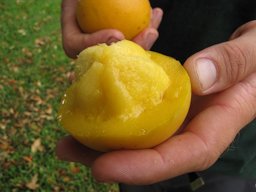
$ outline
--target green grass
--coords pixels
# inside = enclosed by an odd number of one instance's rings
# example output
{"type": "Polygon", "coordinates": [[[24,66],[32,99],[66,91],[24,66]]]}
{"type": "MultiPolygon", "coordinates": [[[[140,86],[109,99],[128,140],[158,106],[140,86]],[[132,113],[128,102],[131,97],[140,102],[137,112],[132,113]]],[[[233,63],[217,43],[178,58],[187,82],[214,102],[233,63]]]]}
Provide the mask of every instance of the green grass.
{"type": "Polygon", "coordinates": [[[8,0],[0,2],[0,103],[0,191],[6,192],[25,191],[53,191],[114,192],[118,191],[117,186],[97,183],[93,179],[89,169],[78,164],[59,161],[56,157],[54,151],[57,140],[66,134],[59,126],[57,120],[57,112],[60,101],[65,89],[69,86],[67,79],[67,75],[73,67],[72,61],[66,57],[63,51],[61,43],[60,24],[60,0],[46,0],[42,1],[36,0],[8,0]]]}

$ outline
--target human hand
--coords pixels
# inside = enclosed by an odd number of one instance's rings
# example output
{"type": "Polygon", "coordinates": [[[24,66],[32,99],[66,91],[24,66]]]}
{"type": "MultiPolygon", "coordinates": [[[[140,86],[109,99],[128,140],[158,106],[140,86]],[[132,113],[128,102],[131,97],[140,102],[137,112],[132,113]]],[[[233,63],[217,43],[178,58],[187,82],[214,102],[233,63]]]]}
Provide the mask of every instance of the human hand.
{"type": "Polygon", "coordinates": [[[197,95],[193,97],[190,111],[180,133],[172,137],[163,143],[151,149],[137,150],[122,150],[105,153],[101,153],[88,149],[77,142],[71,137],[67,137],[61,140],[57,146],[57,154],[59,158],[64,160],[78,162],[91,167],[93,176],[99,181],[124,183],[129,184],[150,184],[177,176],[186,173],[204,170],[212,165],[232,142],[239,131],[248,123],[256,117],[256,44],[254,43],[256,38],[256,20],[242,26],[232,35],[230,40],[224,43],[213,46],[199,52],[189,58],[184,65],[188,72],[191,79],[193,92],[197,95]]]}
{"type": "MultiPolygon", "coordinates": [[[[62,37],[63,47],[67,56],[74,58],[84,49],[90,46],[95,45],[101,43],[105,43],[110,44],[116,42],[125,38],[123,34],[119,31],[114,29],[107,29],[98,31],[94,33],[88,34],[82,32],[77,23],[76,19],[76,15],[75,13],[77,4],[77,0],[62,0],[62,12],[61,16],[62,32],[62,37]]],[[[152,10],[151,25],[143,31],[134,38],[133,41],[139,44],[146,49],[150,49],[151,47],[158,37],[157,29],[161,21],[163,12],[160,8],[156,8],[152,10]]]]}

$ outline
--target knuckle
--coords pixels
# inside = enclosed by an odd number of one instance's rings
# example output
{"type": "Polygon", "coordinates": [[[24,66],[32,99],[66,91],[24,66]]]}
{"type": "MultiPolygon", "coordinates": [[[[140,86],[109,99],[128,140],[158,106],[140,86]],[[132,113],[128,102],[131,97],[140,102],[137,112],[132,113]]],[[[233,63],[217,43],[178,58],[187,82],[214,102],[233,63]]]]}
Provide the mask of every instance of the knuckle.
{"type": "Polygon", "coordinates": [[[68,33],[70,34],[66,34],[62,36],[62,43],[63,49],[66,55],[71,58],[76,58],[76,57],[80,51],[79,52],[79,47],[82,42],[82,41],[79,40],[78,36],[74,33],[68,33]]]}
{"type": "Polygon", "coordinates": [[[65,42],[65,44],[63,44],[63,48],[66,55],[70,57],[71,55],[69,49],[69,44],[68,46],[65,42]]]}
{"type": "MultiPolygon", "coordinates": [[[[256,116],[256,77],[256,73],[254,73],[245,81],[239,84],[239,86],[240,90],[238,95],[237,93],[236,103],[234,103],[240,107],[238,108],[242,108],[242,107],[247,109],[245,115],[249,117],[250,119],[254,119],[256,116]]],[[[239,111],[239,114],[242,115],[241,111],[239,111]]]]}
{"type": "Polygon", "coordinates": [[[65,50],[66,54],[68,54],[71,46],[72,46],[70,42],[71,42],[69,37],[65,37],[65,39],[64,37],[62,41],[64,52],[65,50]]]}
{"type": "Polygon", "coordinates": [[[220,149],[215,147],[215,145],[210,141],[203,137],[198,135],[198,134],[191,132],[190,132],[195,139],[197,140],[200,145],[200,147],[197,151],[196,154],[194,154],[197,158],[198,159],[196,163],[192,169],[192,171],[201,171],[205,170],[215,163],[221,154],[220,149]],[[198,158],[199,157],[201,158],[198,158]]]}
{"type": "Polygon", "coordinates": [[[73,58],[76,56],[75,51],[74,42],[70,36],[68,36],[63,39],[63,43],[61,44],[63,44],[63,48],[65,53],[68,57],[73,58]]]}
{"type": "Polygon", "coordinates": [[[200,164],[200,167],[198,167],[199,172],[200,171],[208,169],[208,168],[214,164],[220,155],[220,154],[211,150],[207,149],[207,151],[206,149],[202,155],[202,157],[205,157],[203,158],[202,159],[202,160],[200,164]]]}
{"type": "Polygon", "coordinates": [[[236,43],[234,42],[226,42],[222,48],[222,58],[224,62],[223,64],[225,65],[224,67],[225,69],[223,73],[225,73],[225,77],[228,84],[232,84],[238,82],[245,76],[247,69],[247,57],[244,50],[236,43]]]}
{"type": "Polygon", "coordinates": [[[242,35],[251,31],[252,31],[252,29],[254,29],[253,32],[253,34],[255,34],[256,22],[256,20],[252,20],[254,21],[251,21],[243,25],[236,30],[232,35],[230,39],[234,39],[241,36],[242,35]]]}

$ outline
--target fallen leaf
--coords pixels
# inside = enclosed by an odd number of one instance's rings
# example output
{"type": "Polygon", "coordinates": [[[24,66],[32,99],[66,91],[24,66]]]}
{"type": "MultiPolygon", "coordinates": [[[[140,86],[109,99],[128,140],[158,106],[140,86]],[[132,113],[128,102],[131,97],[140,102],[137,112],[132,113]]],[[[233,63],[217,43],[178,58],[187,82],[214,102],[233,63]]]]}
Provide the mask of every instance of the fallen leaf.
{"type": "Polygon", "coordinates": [[[35,23],[34,24],[33,28],[35,31],[39,31],[41,28],[40,24],[37,22],[35,23]]]}
{"type": "Polygon", "coordinates": [[[80,168],[76,166],[72,166],[71,168],[71,172],[74,174],[76,174],[80,172],[80,168]]]}
{"type": "Polygon", "coordinates": [[[23,48],[22,51],[23,54],[28,57],[32,57],[33,55],[31,51],[27,48],[23,48]]]}
{"type": "Polygon", "coordinates": [[[61,190],[59,186],[53,186],[53,188],[54,192],[58,192],[61,191],[61,190]]]}
{"type": "Polygon", "coordinates": [[[0,137],[0,149],[1,151],[5,151],[9,153],[13,151],[14,150],[10,143],[6,138],[0,137]]]}
{"type": "Polygon", "coordinates": [[[45,149],[44,148],[41,143],[41,139],[39,138],[35,140],[32,145],[31,148],[32,153],[36,153],[37,151],[41,152],[45,149]]]}
{"type": "Polygon", "coordinates": [[[0,123],[0,129],[5,130],[7,126],[8,122],[7,121],[3,121],[1,122],[0,123]]]}
{"type": "Polygon", "coordinates": [[[20,35],[25,36],[26,36],[27,33],[25,29],[19,29],[18,32],[20,35]]]}
{"type": "Polygon", "coordinates": [[[23,0],[16,0],[16,4],[20,4],[23,3],[23,0]]]}
{"type": "Polygon", "coordinates": [[[48,37],[41,37],[36,39],[35,39],[34,43],[36,47],[41,47],[49,43],[50,42],[50,38],[48,37]]]}
{"type": "Polygon", "coordinates": [[[36,87],[42,87],[42,85],[41,81],[36,81],[35,84],[36,87]]]}
{"type": "Polygon", "coordinates": [[[51,115],[53,110],[51,105],[48,105],[46,111],[45,109],[45,113],[48,115],[51,115]]]}
{"type": "Polygon", "coordinates": [[[38,181],[38,175],[36,174],[32,177],[31,181],[29,181],[26,185],[27,188],[32,190],[36,190],[39,186],[38,181]]]}
{"type": "Polygon", "coordinates": [[[23,158],[26,162],[31,163],[32,163],[33,159],[32,156],[24,156],[23,158]]]}
{"type": "Polygon", "coordinates": [[[40,96],[34,95],[30,98],[30,99],[35,102],[36,102],[37,105],[40,105],[44,103],[44,101],[40,96]]]}
{"type": "Polygon", "coordinates": [[[43,38],[37,38],[35,41],[35,45],[38,47],[45,45],[45,42],[43,38]]]}
{"type": "Polygon", "coordinates": [[[62,178],[64,182],[68,182],[72,179],[70,177],[66,176],[62,178]]]}
{"type": "Polygon", "coordinates": [[[10,69],[15,73],[19,72],[19,67],[14,65],[14,67],[13,65],[10,69]]]}

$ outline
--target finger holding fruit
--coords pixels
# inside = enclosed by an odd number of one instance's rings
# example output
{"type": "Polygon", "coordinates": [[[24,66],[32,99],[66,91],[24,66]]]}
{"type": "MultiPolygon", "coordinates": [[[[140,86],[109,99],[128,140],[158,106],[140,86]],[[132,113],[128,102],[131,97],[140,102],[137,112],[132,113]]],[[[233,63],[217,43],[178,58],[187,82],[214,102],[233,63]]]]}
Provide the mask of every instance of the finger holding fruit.
{"type": "MultiPolygon", "coordinates": [[[[145,79],[159,79],[157,91],[143,91],[135,94],[134,89],[130,89],[132,83],[127,86],[117,80],[121,74],[134,74],[117,69],[105,68],[108,63],[91,60],[97,53],[85,58],[92,63],[80,68],[77,73],[78,79],[67,92],[66,100],[60,111],[63,125],[73,136],[62,139],[57,146],[57,154],[60,159],[78,162],[91,167],[93,175],[98,181],[109,182],[119,182],[135,185],[151,184],[191,172],[205,170],[215,163],[232,142],[241,129],[255,118],[255,76],[255,43],[255,21],[244,25],[234,33],[229,41],[205,49],[193,55],[185,62],[185,66],[191,80],[194,93],[201,96],[194,96],[187,118],[183,124],[183,131],[175,135],[169,134],[158,146],[155,139],[164,133],[171,133],[167,129],[174,126],[168,122],[169,126],[155,126],[168,128],[149,134],[153,125],[159,125],[159,117],[167,117],[162,114],[165,110],[160,110],[145,121],[136,119],[148,109],[144,106],[149,106],[150,111],[160,104],[153,105],[146,99],[155,98],[153,93],[162,93],[170,84],[172,78],[180,79],[174,75],[168,76],[167,80],[161,75],[165,79],[160,79],[156,73],[160,74],[159,70],[153,70],[151,78],[141,78],[145,79]],[[115,121],[123,121],[128,117],[135,118],[131,126],[120,126],[115,121]],[[104,77],[107,77],[106,81],[99,76],[94,76],[92,72],[103,73],[107,69],[104,77]],[[96,119],[98,125],[103,125],[103,130],[91,122],[96,119]],[[88,114],[95,114],[102,112],[97,119],[92,115],[88,118],[88,114]],[[128,127],[134,128],[141,125],[137,131],[130,131],[128,127]],[[142,97],[148,92],[149,98],[142,97]],[[112,123],[104,124],[102,120],[109,123],[111,118],[112,123]],[[83,129],[79,130],[79,125],[84,125],[83,129]],[[90,106],[98,106],[94,104],[98,104],[102,107],[87,107],[90,106]],[[82,85],[87,91],[79,89],[82,85]],[[117,139],[124,132],[122,139],[117,139]],[[141,106],[137,101],[143,101],[141,106]],[[82,106],[87,106],[84,111],[82,106]],[[75,115],[82,111],[81,115],[75,115]],[[88,84],[85,80],[93,83],[88,84]],[[103,92],[110,89],[110,92],[103,92]],[[73,122],[77,126],[72,126],[73,122]],[[151,140],[155,142],[150,144],[151,140]],[[230,67],[232,63],[232,71],[230,67]]],[[[143,39],[144,35],[148,28],[131,39],[146,48],[143,39]]],[[[150,57],[156,63],[162,65],[165,59],[149,52],[150,57]]],[[[135,77],[147,77],[148,73],[137,72],[135,77]]],[[[151,21],[152,29],[157,28],[157,24],[154,26],[151,21]]],[[[112,61],[107,56],[105,60],[112,61]]],[[[101,50],[98,55],[105,52],[101,50]]],[[[160,100],[164,101],[165,95],[160,100]]],[[[147,69],[151,68],[147,63],[147,69]]],[[[151,87],[144,83],[145,87],[151,87]]],[[[182,123],[183,118],[178,122],[182,123]]],[[[136,53],[141,52],[136,49],[136,53]]],[[[124,66],[129,68],[129,64],[124,66]]]]}
{"type": "MultiPolygon", "coordinates": [[[[189,109],[191,94],[191,89],[190,80],[185,70],[177,60],[155,52],[147,51],[158,37],[157,29],[161,21],[162,15],[162,10],[157,8],[152,11],[150,6],[146,6],[149,11],[142,10],[141,13],[146,13],[147,22],[141,20],[143,27],[135,27],[136,30],[132,35],[129,28],[128,34],[124,29],[116,27],[98,29],[94,32],[78,27],[82,21],[78,21],[77,10],[72,1],[64,0],[63,5],[62,23],[64,48],[68,56],[75,58],[78,55],[76,62],[76,80],[67,91],[63,99],[62,105],[59,112],[60,121],[63,127],[78,141],[86,147],[83,147],[69,137],[67,143],[65,139],[58,144],[57,153],[59,157],[67,155],[70,148],[73,154],[81,154],[79,151],[87,150],[86,157],[81,156],[83,163],[90,165],[94,163],[95,159],[101,155],[99,151],[103,152],[115,150],[121,150],[126,149],[131,150],[138,149],[147,150],[167,141],[171,136],[175,134],[184,120],[189,109]],[[61,149],[66,145],[65,152],[61,149]],[[124,40],[129,37],[132,41],[124,40]],[[85,163],[83,159],[89,159],[85,163]],[[119,34],[121,38],[116,38],[119,34]],[[109,39],[114,40],[109,43],[109,39]],[[99,43],[101,45],[92,46],[99,43]],[[70,142],[74,144],[70,146],[70,142]]],[[[126,21],[121,23],[127,26],[136,26],[136,24],[129,25],[126,21]]],[[[69,161],[75,161],[71,154],[69,161]]],[[[130,18],[127,16],[123,16],[124,19],[130,18]]],[[[80,159],[79,155],[75,159],[80,159]]],[[[135,19],[138,19],[135,13],[135,19]]]]}
{"type": "Polygon", "coordinates": [[[150,49],[150,48],[158,37],[157,29],[161,21],[162,15],[163,13],[161,9],[157,8],[152,10],[148,0],[129,2],[131,1],[118,1],[114,0],[110,1],[94,0],[96,1],[80,0],[63,0],[62,3],[62,18],[61,16],[63,47],[68,57],[75,58],[84,49],[90,46],[102,43],[110,44],[124,39],[134,40],[133,41],[139,44],[146,49],[150,49]],[[116,3],[116,6],[111,6],[116,3]],[[122,10],[128,10],[125,12],[122,10]]]}

